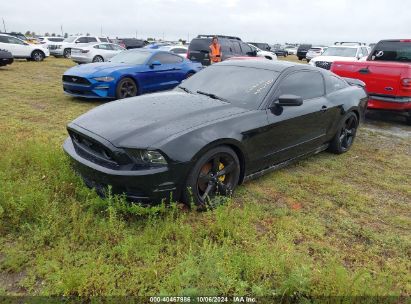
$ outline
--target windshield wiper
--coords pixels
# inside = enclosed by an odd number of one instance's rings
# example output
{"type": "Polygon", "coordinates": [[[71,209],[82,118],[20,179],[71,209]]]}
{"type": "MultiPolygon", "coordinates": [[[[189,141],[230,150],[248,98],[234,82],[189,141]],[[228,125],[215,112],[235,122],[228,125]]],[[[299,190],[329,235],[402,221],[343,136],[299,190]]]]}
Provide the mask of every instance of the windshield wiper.
{"type": "Polygon", "coordinates": [[[219,100],[224,102],[228,102],[227,100],[212,93],[209,93],[198,90],[196,93],[210,97],[210,98],[219,100]]]}
{"type": "Polygon", "coordinates": [[[182,86],[178,86],[178,88],[179,88],[190,94],[192,94],[194,93],[187,88],[182,86]]]}

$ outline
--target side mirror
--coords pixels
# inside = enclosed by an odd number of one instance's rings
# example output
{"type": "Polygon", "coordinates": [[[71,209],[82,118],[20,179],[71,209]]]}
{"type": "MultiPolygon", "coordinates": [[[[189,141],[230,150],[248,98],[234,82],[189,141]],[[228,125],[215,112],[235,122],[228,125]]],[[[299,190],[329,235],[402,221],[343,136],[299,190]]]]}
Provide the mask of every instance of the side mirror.
{"type": "Polygon", "coordinates": [[[273,103],[276,105],[283,106],[300,106],[303,104],[303,100],[301,96],[299,96],[286,94],[280,96],[277,102],[273,103]]]}
{"type": "Polygon", "coordinates": [[[161,62],[157,61],[153,61],[152,63],[151,61],[150,67],[159,66],[161,65],[161,62]]]}

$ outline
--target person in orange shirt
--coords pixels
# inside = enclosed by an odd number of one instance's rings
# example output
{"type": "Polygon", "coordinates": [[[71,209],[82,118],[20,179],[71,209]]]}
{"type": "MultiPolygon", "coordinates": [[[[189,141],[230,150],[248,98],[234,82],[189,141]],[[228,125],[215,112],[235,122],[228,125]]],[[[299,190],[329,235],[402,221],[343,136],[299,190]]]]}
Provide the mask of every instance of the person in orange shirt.
{"type": "Polygon", "coordinates": [[[218,38],[217,37],[213,37],[211,45],[209,46],[210,50],[210,64],[217,63],[222,61],[222,57],[221,46],[218,42],[218,38]]]}

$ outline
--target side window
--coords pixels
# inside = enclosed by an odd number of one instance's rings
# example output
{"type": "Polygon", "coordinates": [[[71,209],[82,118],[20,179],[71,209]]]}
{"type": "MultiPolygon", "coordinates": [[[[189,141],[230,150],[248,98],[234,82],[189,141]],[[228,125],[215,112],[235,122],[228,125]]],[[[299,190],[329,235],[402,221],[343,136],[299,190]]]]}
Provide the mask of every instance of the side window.
{"type": "Polygon", "coordinates": [[[86,37],[81,37],[77,39],[76,42],[77,43],[88,43],[88,38],[86,37]]]}
{"type": "Polygon", "coordinates": [[[112,44],[111,46],[113,50],[123,50],[123,48],[122,47],[118,45],[112,44]]]}
{"type": "Polygon", "coordinates": [[[324,81],[322,75],[318,72],[304,71],[302,72],[296,72],[288,76],[280,83],[278,91],[277,96],[280,96],[285,94],[289,94],[293,95],[300,96],[305,100],[319,97],[324,95],[324,81]]]}
{"type": "Polygon", "coordinates": [[[106,50],[111,50],[111,46],[108,44],[100,44],[99,47],[99,49],[106,50]]]}
{"type": "Polygon", "coordinates": [[[364,56],[368,56],[369,55],[368,51],[366,47],[362,47],[361,50],[362,48],[362,52],[364,56]]]}
{"type": "Polygon", "coordinates": [[[170,64],[181,63],[183,60],[184,59],[177,55],[175,55],[164,53],[161,53],[154,55],[150,61],[151,62],[155,61],[159,61],[162,64],[170,64]]]}
{"type": "Polygon", "coordinates": [[[331,76],[327,78],[327,89],[328,93],[331,93],[345,88],[349,85],[341,79],[337,77],[331,75],[331,76]]]}
{"type": "Polygon", "coordinates": [[[13,44],[17,44],[22,45],[26,44],[24,42],[14,37],[8,37],[8,43],[13,44]]]}
{"type": "Polygon", "coordinates": [[[87,38],[88,42],[88,43],[95,42],[97,42],[97,39],[94,37],[87,37],[88,39],[87,38]]]}
{"type": "Polygon", "coordinates": [[[108,42],[108,39],[103,37],[99,37],[99,40],[102,42],[108,42]]]}
{"type": "Polygon", "coordinates": [[[234,54],[241,54],[241,50],[240,45],[238,42],[232,42],[232,50],[234,54]]]}
{"type": "Polygon", "coordinates": [[[241,43],[242,53],[246,55],[253,51],[250,46],[244,43],[241,43]]]}
{"type": "Polygon", "coordinates": [[[0,43],[9,43],[8,40],[6,36],[0,36],[0,43]]]}

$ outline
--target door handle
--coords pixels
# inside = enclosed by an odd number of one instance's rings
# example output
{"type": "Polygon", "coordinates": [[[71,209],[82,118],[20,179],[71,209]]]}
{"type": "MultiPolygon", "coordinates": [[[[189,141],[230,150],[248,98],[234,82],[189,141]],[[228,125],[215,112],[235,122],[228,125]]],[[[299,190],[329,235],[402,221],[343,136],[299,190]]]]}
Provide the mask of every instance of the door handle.
{"type": "Polygon", "coordinates": [[[327,106],[323,105],[321,109],[321,112],[326,112],[328,108],[327,106]]]}
{"type": "Polygon", "coordinates": [[[363,68],[358,71],[360,74],[369,74],[370,72],[368,68],[363,68]]]}

